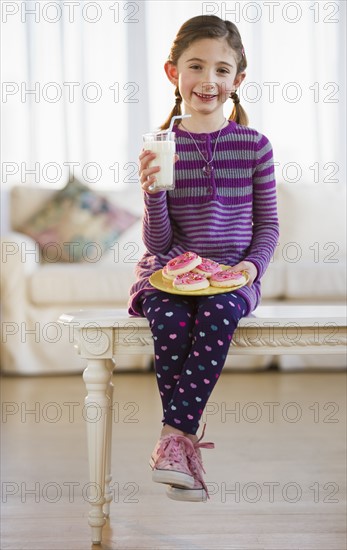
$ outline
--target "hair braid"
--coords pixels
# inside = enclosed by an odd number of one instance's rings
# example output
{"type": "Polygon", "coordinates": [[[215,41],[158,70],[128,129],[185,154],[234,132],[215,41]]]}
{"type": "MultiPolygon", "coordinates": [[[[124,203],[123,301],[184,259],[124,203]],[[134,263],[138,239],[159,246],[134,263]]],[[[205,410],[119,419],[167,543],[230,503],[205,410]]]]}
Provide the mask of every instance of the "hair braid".
{"type": "Polygon", "coordinates": [[[231,114],[228,120],[232,120],[241,125],[247,126],[249,121],[246,113],[240,103],[240,99],[236,91],[235,91],[230,94],[230,98],[234,101],[234,106],[231,114]]]}
{"type": "Polygon", "coordinates": [[[160,127],[161,131],[169,128],[172,117],[175,116],[181,115],[182,113],[181,109],[182,97],[179,91],[178,87],[176,87],[175,92],[175,97],[176,97],[175,101],[175,105],[166,120],[160,127]]]}

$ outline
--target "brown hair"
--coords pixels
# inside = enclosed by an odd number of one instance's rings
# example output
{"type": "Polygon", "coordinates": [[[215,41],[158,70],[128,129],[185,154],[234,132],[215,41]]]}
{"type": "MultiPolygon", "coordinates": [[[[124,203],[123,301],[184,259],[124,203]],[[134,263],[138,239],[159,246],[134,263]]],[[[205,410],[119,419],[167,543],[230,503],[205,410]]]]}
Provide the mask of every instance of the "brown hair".
{"type": "MultiPolygon", "coordinates": [[[[197,16],[190,19],[181,26],[173,43],[168,60],[174,65],[177,65],[179,58],[183,53],[194,41],[206,38],[225,38],[229,46],[236,54],[237,68],[237,74],[244,71],[247,66],[247,62],[240,34],[236,26],[231,21],[225,21],[214,15],[206,15],[204,16],[197,16]]],[[[247,126],[248,122],[247,114],[240,104],[239,96],[234,91],[230,96],[234,103],[234,107],[229,119],[234,121],[239,124],[247,126]]],[[[173,116],[182,115],[181,106],[182,98],[177,86],[175,92],[176,99],[175,105],[167,119],[161,127],[162,130],[167,129],[173,116]]]]}

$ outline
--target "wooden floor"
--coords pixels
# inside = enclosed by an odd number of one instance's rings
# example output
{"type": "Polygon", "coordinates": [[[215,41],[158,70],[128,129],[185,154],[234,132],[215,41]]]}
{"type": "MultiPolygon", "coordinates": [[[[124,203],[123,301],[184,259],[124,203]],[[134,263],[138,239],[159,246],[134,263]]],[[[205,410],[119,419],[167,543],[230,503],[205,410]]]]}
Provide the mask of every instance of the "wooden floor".
{"type": "MultiPolygon", "coordinates": [[[[253,373],[223,373],[208,406],[206,440],[215,442],[216,449],[203,451],[211,499],[206,503],[182,503],[169,500],[162,485],[152,483],[148,458],[159,432],[161,413],[154,373],[122,374],[114,376],[115,391],[113,427],[113,500],[110,519],[104,530],[103,549],[256,550],[342,550],[346,548],[345,525],[346,498],[345,481],[346,382],[345,373],[283,373],[268,371],[253,373]]],[[[83,412],[84,386],[80,376],[2,379],[3,422],[2,427],[2,550],[83,550],[91,548],[89,528],[87,524],[88,470],[83,412]]]]}

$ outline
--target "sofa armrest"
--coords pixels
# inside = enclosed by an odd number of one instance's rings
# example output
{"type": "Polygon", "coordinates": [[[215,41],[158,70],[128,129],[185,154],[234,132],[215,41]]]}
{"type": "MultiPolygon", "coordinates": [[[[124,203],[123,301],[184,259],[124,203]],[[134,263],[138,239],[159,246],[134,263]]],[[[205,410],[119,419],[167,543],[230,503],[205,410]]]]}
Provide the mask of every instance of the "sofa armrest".
{"type": "Polygon", "coordinates": [[[4,236],[1,240],[1,273],[2,317],[4,322],[17,322],[24,319],[26,314],[27,296],[27,278],[39,267],[40,261],[40,253],[38,245],[35,241],[23,234],[13,232],[4,236]]]}
{"type": "Polygon", "coordinates": [[[35,271],[40,263],[40,251],[38,243],[31,238],[21,233],[15,232],[11,232],[1,238],[1,267],[2,273],[6,279],[8,275],[13,276],[17,273],[21,273],[24,277],[29,275],[34,271],[35,271]]]}

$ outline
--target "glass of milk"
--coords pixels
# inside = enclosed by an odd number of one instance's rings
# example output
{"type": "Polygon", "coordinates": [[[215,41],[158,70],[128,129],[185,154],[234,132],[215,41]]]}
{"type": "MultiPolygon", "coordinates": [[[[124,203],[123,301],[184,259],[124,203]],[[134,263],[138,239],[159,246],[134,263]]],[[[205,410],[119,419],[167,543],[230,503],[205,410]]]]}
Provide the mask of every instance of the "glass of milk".
{"type": "Polygon", "coordinates": [[[160,171],[155,174],[156,180],[151,187],[152,190],[173,190],[175,185],[174,178],[174,166],[175,144],[175,133],[168,131],[163,131],[163,132],[143,134],[144,149],[152,151],[156,154],[156,158],[150,162],[149,167],[156,166],[160,166],[160,171]]]}

